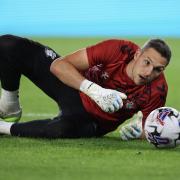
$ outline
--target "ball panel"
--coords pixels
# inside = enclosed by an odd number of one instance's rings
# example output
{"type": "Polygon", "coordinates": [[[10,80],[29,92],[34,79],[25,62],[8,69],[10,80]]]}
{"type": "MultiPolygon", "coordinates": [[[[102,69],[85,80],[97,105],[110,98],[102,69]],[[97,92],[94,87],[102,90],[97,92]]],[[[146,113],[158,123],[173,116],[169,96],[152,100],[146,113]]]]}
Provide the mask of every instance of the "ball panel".
{"type": "Polygon", "coordinates": [[[157,147],[161,148],[170,147],[175,147],[177,143],[178,145],[180,142],[180,116],[179,112],[175,109],[170,107],[163,107],[156,109],[150,113],[146,120],[144,129],[146,138],[148,141],[149,142],[157,147]]]}

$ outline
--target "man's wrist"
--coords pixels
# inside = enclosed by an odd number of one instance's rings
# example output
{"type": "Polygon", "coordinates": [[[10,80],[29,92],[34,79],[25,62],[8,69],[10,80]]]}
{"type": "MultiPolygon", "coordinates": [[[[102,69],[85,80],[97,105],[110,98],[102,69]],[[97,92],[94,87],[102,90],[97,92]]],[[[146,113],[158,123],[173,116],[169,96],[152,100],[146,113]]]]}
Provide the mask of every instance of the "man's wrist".
{"type": "Polygon", "coordinates": [[[80,91],[85,93],[90,87],[90,86],[94,83],[86,79],[85,79],[81,82],[79,90],[80,90],[80,91]]]}

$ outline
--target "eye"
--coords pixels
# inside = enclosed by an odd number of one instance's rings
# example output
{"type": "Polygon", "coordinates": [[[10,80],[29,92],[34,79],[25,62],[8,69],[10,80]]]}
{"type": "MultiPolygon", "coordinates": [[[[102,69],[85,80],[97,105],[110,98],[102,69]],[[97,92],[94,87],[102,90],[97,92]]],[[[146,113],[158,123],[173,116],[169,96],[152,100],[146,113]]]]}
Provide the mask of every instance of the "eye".
{"type": "Polygon", "coordinates": [[[163,68],[159,67],[161,68],[158,67],[153,69],[155,70],[155,71],[159,73],[163,71],[165,69],[163,68]]]}
{"type": "Polygon", "coordinates": [[[150,63],[151,62],[147,59],[144,59],[144,63],[145,65],[149,65],[150,63]]]}

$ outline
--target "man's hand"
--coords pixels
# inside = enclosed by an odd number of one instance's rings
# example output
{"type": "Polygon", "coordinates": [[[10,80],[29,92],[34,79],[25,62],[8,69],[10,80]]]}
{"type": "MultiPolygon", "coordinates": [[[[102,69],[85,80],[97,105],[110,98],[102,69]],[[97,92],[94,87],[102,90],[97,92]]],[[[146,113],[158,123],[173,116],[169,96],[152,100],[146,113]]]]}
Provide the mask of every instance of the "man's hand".
{"type": "Polygon", "coordinates": [[[122,140],[126,140],[137,139],[141,137],[143,133],[142,125],[142,121],[143,115],[141,111],[139,111],[136,115],[135,119],[133,120],[129,123],[121,127],[120,132],[119,130],[120,136],[120,137],[122,140]]]}
{"type": "Polygon", "coordinates": [[[85,79],[85,80],[81,83],[80,90],[87,95],[98,104],[98,105],[103,111],[111,113],[118,111],[123,105],[123,103],[122,99],[126,99],[128,97],[123,93],[119,92],[115,90],[107,89],[103,88],[100,86],[92,82],[85,79]]]}

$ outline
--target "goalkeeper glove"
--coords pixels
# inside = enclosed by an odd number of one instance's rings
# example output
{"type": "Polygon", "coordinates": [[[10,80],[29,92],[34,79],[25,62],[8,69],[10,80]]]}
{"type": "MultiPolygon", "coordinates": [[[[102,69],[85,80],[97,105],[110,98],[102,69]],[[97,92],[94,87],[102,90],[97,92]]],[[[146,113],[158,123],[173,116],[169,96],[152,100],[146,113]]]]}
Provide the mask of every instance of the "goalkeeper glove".
{"type": "Polygon", "coordinates": [[[100,86],[86,79],[81,83],[80,87],[80,91],[84,93],[89,96],[92,100],[96,102],[101,109],[106,112],[112,113],[117,111],[123,106],[123,102],[122,99],[126,99],[128,97],[123,93],[119,92],[115,90],[107,89],[103,88],[100,86]]]}
{"type": "Polygon", "coordinates": [[[143,115],[141,111],[140,111],[136,114],[136,118],[129,123],[121,127],[120,132],[119,130],[120,136],[120,138],[123,140],[128,140],[140,138],[143,132],[142,125],[142,121],[143,115]]]}

